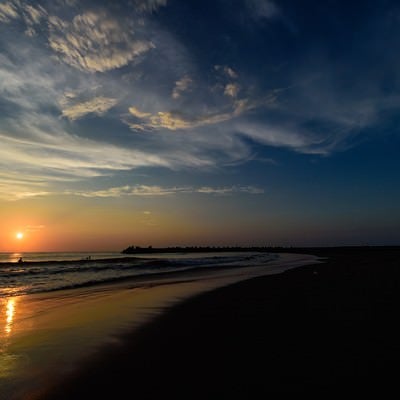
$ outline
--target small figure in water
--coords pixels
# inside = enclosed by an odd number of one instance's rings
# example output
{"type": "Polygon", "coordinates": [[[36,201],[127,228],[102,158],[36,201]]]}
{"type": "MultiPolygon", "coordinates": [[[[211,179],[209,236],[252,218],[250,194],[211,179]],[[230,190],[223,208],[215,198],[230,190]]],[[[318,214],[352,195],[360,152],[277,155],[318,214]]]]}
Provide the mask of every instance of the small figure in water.
{"type": "Polygon", "coordinates": [[[23,261],[22,257],[20,257],[18,261],[18,263],[22,263],[23,261]]]}

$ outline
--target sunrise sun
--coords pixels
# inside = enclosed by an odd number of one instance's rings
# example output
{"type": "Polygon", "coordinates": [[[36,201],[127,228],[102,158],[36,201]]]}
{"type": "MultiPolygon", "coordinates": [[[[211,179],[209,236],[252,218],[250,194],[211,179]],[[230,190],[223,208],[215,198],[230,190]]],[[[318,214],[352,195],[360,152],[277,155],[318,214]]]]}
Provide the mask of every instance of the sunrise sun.
{"type": "Polygon", "coordinates": [[[18,232],[17,234],[16,232],[16,238],[19,240],[23,239],[24,235],[22,232],[18,232]]]}

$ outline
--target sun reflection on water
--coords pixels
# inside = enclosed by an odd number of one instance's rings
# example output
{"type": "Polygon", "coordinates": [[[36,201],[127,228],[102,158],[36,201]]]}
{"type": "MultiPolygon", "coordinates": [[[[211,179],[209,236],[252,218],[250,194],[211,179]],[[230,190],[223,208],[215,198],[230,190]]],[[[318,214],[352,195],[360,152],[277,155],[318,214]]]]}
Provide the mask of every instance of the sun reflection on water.
{"type": "Polygon", "coordinates": [[[23,254],[19,252],[14,252],[9,255],[9,260],[8,258],[7,262],[16,262],[21,258],[23,257],[23,254]]]}

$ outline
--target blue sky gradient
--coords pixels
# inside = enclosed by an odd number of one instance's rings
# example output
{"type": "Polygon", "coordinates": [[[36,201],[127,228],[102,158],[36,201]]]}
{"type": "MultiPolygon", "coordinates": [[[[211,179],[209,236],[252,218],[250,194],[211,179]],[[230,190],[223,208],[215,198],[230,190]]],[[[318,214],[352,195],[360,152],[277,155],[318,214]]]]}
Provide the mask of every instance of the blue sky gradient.
{"type": "MultiPolygon", "coordinates": [[[[141,245],[214,244],[332,245],[345,244],[400,244],[400,199],[399,116],[400,57],[396,49],[400,28],[400,8],[396,1],[344,1],[232,0],[200,1],[156,0],[96,1],[56,0],[50,1],[2,0],[0,6],[0,200],[5,230],[41,231],[42,241],[28,249],[76,249],[78,242],[65,238],[59,217],[61,210],[95,210],[101,203],[101,215],[115,221],[115,227],[100,234],[95,213],[90,211],[84,219],[85,230],[77,222],[69,227],[70,237],[75,230],[81,249],[118,248],[134,242],[141,245]],[[60,240],[53,242],[44,233],[57,232],[60,240]],[[20,218],[23,209],[26,223],[20,218]]],[[[6,251],[11,245],[5,238],[1,250],[6,251]]]]}

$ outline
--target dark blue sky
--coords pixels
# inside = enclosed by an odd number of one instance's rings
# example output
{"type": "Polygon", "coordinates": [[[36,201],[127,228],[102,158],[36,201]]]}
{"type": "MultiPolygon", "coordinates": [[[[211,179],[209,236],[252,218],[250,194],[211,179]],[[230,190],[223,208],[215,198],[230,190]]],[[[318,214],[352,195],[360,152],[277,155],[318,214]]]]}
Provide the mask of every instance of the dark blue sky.
{"type": "MultiPolygon", "coordinates": [[[[397,50],[400,33],[400,7],[396,1],[335,1],[243,0],[188,1],[166,0],[89,1],[65,0],[45,1],[7,0],[0,3],[0,201],[10,229],[19,210],[43,232],[50,231],[62,207],[84,209],[101,206],[102,213],[117,221],[110,244],[116,248],[134,240],[139,244],[274,244],[279,245],[400,244],[400,170],[399,97],[400,57],[397,50]],[[136,225],[134,229],[124,226],[123,221],[136,225]]],[[[83,246],[93,246],[93,239],[82,239],[83,246]]],[[[68,229],[78,231],[79,220],[68,229]]],[[[94,213],[84,221],[90,227],[94,213]]],[[[93,236],[100,243],[106,234],[93,236]]],[[[81,235],[91,236],[89,227],[81,235]]]]}

